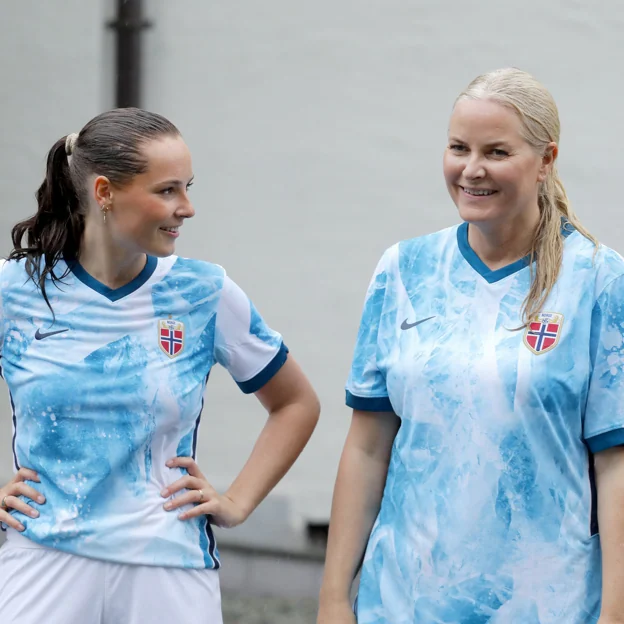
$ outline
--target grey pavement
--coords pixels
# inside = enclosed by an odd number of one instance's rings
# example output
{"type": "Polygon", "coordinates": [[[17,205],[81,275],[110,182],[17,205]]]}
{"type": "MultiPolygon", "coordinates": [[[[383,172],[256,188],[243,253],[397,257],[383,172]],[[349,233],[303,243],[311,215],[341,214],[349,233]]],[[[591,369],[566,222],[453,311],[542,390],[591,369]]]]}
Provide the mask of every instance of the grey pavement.
{"type": "Polygon", "coordinates": [[[251,597],[238,593],[224,592],[222,600],[224,624],[316,624],[317,601],[313,599],[291,599],[259,596],[251,597]]]}

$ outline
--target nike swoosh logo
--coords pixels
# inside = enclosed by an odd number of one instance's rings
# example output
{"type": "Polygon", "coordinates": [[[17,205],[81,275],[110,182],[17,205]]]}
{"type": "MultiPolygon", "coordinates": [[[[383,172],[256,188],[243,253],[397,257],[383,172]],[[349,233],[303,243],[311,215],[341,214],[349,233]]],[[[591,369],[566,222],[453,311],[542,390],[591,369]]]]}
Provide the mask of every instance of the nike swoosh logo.
{"type": "Polygon", "coordinates": [[[435,315],[417,321],[413,323],[408,323],[406,318],[401,325],[401,329],[403,330],[407,330],[416,326],[424,322],[432,319],[435,318],[435,315]]]}
{"type": "Polygon", "coordinates": [[[63,333],[69,331],[68,329],[59,330],[51,332],[43,333],[38,329],[37,330],[35,336],[36,341],[37,340],[41,340],[46,338],[52,336],[63,333]]]}

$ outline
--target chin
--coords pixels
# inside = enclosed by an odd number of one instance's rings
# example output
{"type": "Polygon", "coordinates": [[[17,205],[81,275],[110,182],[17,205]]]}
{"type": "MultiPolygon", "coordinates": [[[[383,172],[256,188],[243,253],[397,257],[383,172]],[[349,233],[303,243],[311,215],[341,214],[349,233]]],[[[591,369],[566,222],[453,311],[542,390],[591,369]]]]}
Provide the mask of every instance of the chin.
{"type": "Polygon", "coordinates": [[[170,246],[166,247],[160,246],[146,250],[146,253],[150,256],[158,258],[165,258],[170,256],[175,253],[175,246],[170,246]]]}
{"type": "Polygon", "coordinates": [[[464,221],[470,223],[488,222],[497,220],[501,218],[501,211],[494,208],[459,205],[457,206],[460,218],[464,221]]]}

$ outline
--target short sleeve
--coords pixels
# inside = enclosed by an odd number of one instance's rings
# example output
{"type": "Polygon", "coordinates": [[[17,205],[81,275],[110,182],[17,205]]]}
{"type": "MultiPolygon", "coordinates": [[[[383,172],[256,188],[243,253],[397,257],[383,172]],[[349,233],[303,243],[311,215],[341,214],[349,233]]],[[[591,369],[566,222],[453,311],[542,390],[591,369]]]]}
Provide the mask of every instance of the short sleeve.
{"type": "Polygon", "coordinates": [[[353,409],[369,411],[393,411],[387,390],[385,376],[378,366],[379,354],[378,342],[388,282],[388,260],[389,252],[386,252],[378,264],[368,287],[354,351],[351,369],[346,388],[346,404],[353,409]]]}
{"type": "Polygon", "coordinates": [[[216,314],[215,345],[215,359],[227,370],[244,393],[253,393],[260,389],[273,378],[286,361],[288,352],[280,334],[269,328],[245,293],[229,277],[225,276],[221,295],[216,314]]]}
{"type": "Polygon", "coordinates": [[[611,282],[600,294],[593,309],[590,343],[591,372],[584,421],[584,436],[590,449],[594,453],[616,446],[624,445],[624,276],[620,276],[611,282]]]}

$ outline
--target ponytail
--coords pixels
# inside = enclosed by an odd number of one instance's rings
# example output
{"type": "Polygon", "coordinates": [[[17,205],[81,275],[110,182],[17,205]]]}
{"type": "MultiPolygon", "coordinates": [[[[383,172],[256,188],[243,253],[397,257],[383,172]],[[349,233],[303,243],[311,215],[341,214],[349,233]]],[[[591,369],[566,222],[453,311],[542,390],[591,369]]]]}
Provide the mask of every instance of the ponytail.
{"type": "Polygon", "coordinates": [[[569,200],[554,164],[539,192],[538,203],[540,214],[540,220],[534,238],[530,254],[531,286],[522,308],[522,320],[524,328],[541,311],[558,277],[562,263],[564,238],[561,228],[571,226],[593,243],[598,250],[598,241],[584,227],[571,208],[569,200]]]}
{"type": "Polygon", "coordinates": [[[81,212],[77,193],[71,175],[66,145],[68,137],[64,137],[56,142],[48,154],[45,179],[36,193],[38,209],[35,215],[16,224],[13,228],[11,234],[13,249],[9,256],[10,260],[26,259],[25,267],[28,275],[38,286],[49,308],[51,307],[46,290],[46,281],[49,277],[55,283],[63,279],[67,272],[60,276],[55,274],[54,269],[60,259],[76,259],[84,228],[84,216],[81,212]]]}

